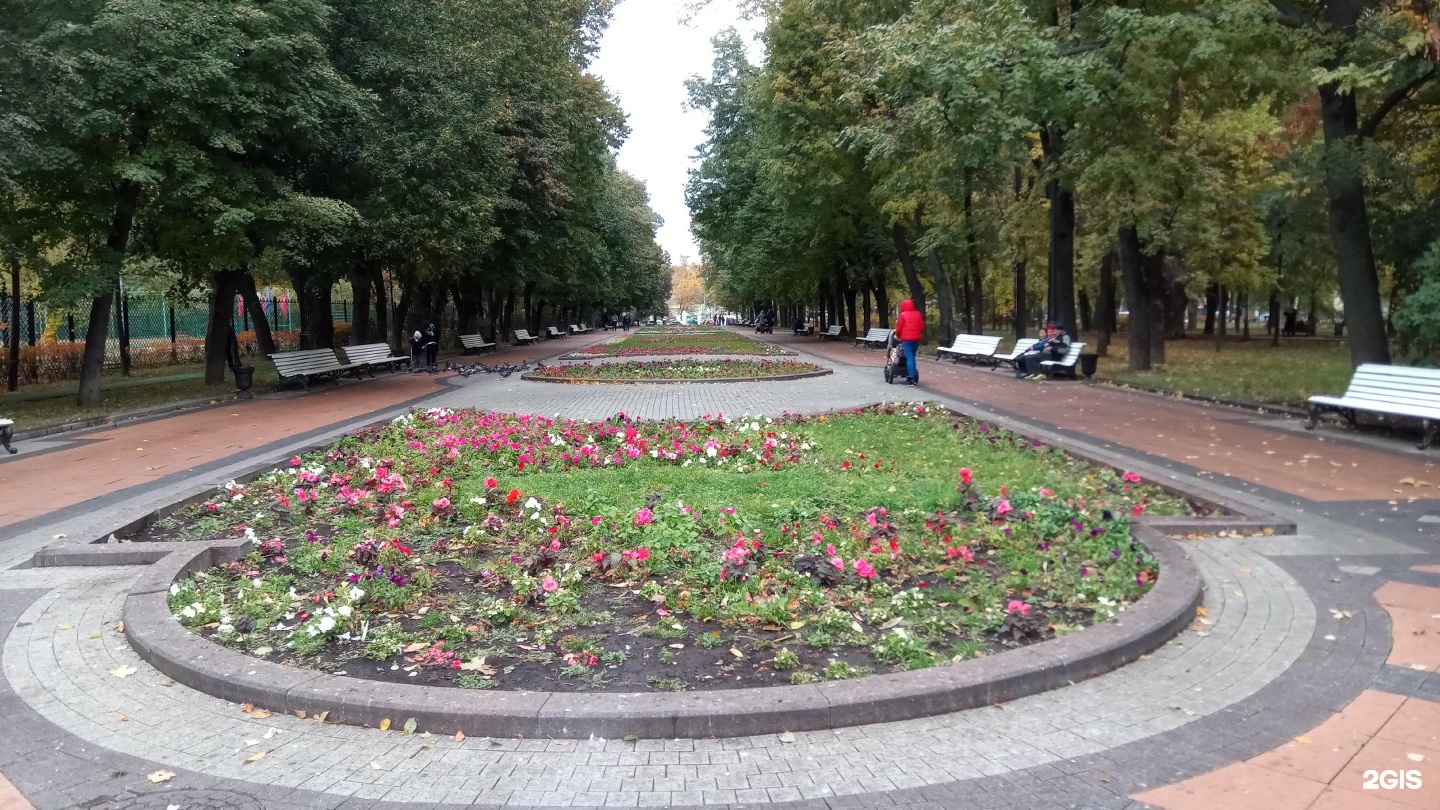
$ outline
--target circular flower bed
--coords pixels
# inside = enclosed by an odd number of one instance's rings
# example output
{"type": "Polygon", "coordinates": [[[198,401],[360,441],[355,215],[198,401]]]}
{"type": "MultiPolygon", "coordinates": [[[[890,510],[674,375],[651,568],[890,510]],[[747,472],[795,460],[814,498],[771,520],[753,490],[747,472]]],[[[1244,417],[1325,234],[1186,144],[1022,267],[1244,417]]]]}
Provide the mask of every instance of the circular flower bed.
{"type": "Polygon", "coordinates": [[[603,381],[607,382],[660,381],[748,380],[828,373],[827,369],[813,363],[789,360],[716,359],[688,359],[652,361],[623,361],[543,366],[527,375],[526,379],[537,379],[563,381],[603,381]]]}
{"type": "Polygon", "coordinates": [[[944,664],[1077,631],[1122,611],[1156,581],[1156,562],[1128,534],[1127,517],[1147,511],[1183,514],[1189,507],[1130,474],[1089,467],[1063,453],[928,405],[880,407],[833,417],[643,422],[618,417],[596,423],[440,409],[420,411],[307,456],[164,520],[155,530],[199,538],[245,535],[257,541],[248,557],[175,583],[168,604],[184,626],[226,646],[271,660],[372,679],[536,691],[719,688],[809,682],[944,664]]]}

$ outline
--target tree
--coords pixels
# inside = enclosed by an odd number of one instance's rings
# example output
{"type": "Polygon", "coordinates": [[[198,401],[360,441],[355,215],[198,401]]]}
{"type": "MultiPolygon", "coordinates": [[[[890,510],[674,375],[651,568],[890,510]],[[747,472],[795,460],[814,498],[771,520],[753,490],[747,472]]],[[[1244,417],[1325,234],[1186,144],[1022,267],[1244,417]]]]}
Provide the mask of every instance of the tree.
{"type": "Polygon", "coordinates": [[[683,263],[675,266],[672,274],[671,301],[682,312],[694,312],[705,300],[706,294],[699,264],[683,263]]]}

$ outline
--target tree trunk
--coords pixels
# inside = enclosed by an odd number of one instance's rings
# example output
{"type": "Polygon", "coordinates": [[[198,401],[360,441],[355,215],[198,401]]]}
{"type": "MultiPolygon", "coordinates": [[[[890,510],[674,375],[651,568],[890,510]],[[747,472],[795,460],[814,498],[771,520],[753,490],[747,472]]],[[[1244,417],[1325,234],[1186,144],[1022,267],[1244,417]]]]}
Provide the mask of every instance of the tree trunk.
{"type": "Polygon", "coordinates": [[[370,342],[370,321],[369,314],[371,306],[371,287],[368,276],[368,271],[363,271],[360,275],[352,278],[351,282],[353,293],[353,310],[350,321],[351,325],[349,340],[349,345],[355,346],[364,345],[370,342]]]}
{"type": "Polygon", "coordinates": [[[257,350],[261,355],[267,356],[277,351],[270,325],[259,299],[254,277],[248,272],[243,272],[240,276],[238,286],[239,292],[256,334],[257,350]]]}
{"type": "Polygon", "coordinates": [[[117,275],[114,291],[115,300],[114,307],[118,350],[122,377],[130,377],[131,363],[128,315],[121,279],[117,275]]]}
{"type": "Polygon", "coordinates": [[[1095,322],[1099,334],[1096,351],[1099,356],[1107,356],[1109,343],[1116,327],[1116,305],[1114,267],[1116,256],[1113,251],[1105,254],[1100,264],[1099,289],[1095,322]]]}
{"type": "MultiPolygon", "coordinates": [[[[1057,178],[1047,182],[1046,193],[1050,203],[1049,230],[1050,237],[1049,256],[1049,303],[1046,317],[1052,322],[1060,323],[1073,333],[1076,323],[1074,276],[1075,203],[1072,191],[1063,187],[1057,178]]],[[[1056,164],[1063,152],[1063,131],[1053,127],[1047,127],[1041,131],[1041,144],[1047,163],[1056,164]]]]}
{"type": "MultiPolygon", "coordinates": [[[[388,296],[385,284],[384,273],[380,267],[376,266],[373,271],[373,277],[374,307],[376,315],[376,334],[385,340],[390,341],[389,328],[389,319],[388,296]]],[[[404,344],[397,341],[392,344],[392,350],[402,349],[404,344]]]]}
{"type": "Polygon", "coordinates": [[[1163,294],[1166,289],[1165,257],[1163,253],[1158,253],[1152,256],[1145,256],[1143,262],[1146,274],[1146,285],[1150,306],[1150,362],[1155,365],[1162,365],[1166,362],[1165,347],[1165,325],[1167,313],[1163,294]]]}
{"type": "Polygon", "coordinates": [[[909,248],[906,230],[903,226],[897,223],[892,226],[892,237],[907,285],[909,296],[918,311],[925,312],[925,293],[915,268],[914,258],[909,248]]]}
{"type": "Polygon", "coordinates": [[[1229,316],[1229,290],[1222,285],[1218,287],[1217,327],[1214,337],[1216,352],[1221,349],[1228,330],[1229,316]]]}
{"type": "Polygon", "coordinates": [[[1176,279],[1171,279],[1166,288],[1167,293],[1165,303],[1165,338],[1171,340],[1178,340],[1185,338],[1186,319],[1189,306],[1189,300],[1184,283],[1176,279]]]}
{"type": "Polygon", "coordinates": [[[400,293],[394,313],[394,346],[403,349],[408,346],[411,329],[407,330],[408,311],[413,294],[411,289],[411,285],[402,283],[400,293]]]}
{"type": "Polygon", "coordinates": [[[497,336],[500,324],[500,293],[497,284],[491,287],[488,302],[487,313],[489,320],[489,327],[487,341],[498,343],[497,336]]]}
{"type": "MultiPolygon", "coordinates": [[[[110,313],[113,295],[109,289],[103,294],[93,297],[81,367],[78,402],[82,406],[99,406],[101,399],[101,389],[105,352],[109,328],[110,313]]],[[[123,262],[133,224],[134,211],[139,198],[140,186],[132,181],[122,181],[118,190],[116,206],[108,229],[106,245],[116,264],[117,276],[119,267],[123,262]]]]}
{"type": "Polygon", "coordinates": [[[1219,306],[1219,284],[1212,284],[1205,290],[1206,313],[1203,335],[1210,336],[1215,333],[1215,327],[1216,311],[1219,306]]]}
{"type": "MultiPolygon", "coordinates": [[[[955,333],[953,319],[953,309],[954,299],[948,275],[943,266],[938,250],[929,250],[926,259],[939,309],[939,333],[937,340],[943,345],[949,345],[955,333]]],[[[923,222],[923,206],[914,214],[917,237],[922,240],[928,228],[923,222]]],[[[915,302],[923,317],[925,311],[917,301],[915,302]]]]}
{"type": "Polygon", "coordinates": [[[1151,317],[1150,296],[1143,264],[1144,258],[1137,231],[1134,226],[1125,226],[1118,229],[1117,236],[1119,258],[1125,283],[1125,297],[1130,313],[1127,331],[1129,336],[1129,371],[1151,370],[1151,317]]]}
{"type": "Polygon", "coordinates": [[[1091,331],[1093,324],[1091,304],[1087,290],[1083,287],[1078,290],[1078,306],[1079,330],[1083,332],[1087,332],[1091,331]]]}
{"type": "Polygon", "coordinates": [[[307,298],[310,305],[309,319],[309,329],[312,335],[314,349],[334,349],[333,284],[329,279],[312,279],[310,286],[311,292],[307,298]]]}
{"type": "Polygon", "coordinates": [[[1026,288],[1027,276],[1027,263],[1023,258],[1014,262],[1013,268],[1014,276],[1014,308],[1012,318],[1014,335],[1017,341],[1025,338],[1027,330],[1026,305],[1027,292],[1026,288]]]}
{"type": "Polygon", "coordinates": [[[1243,317],[1243,321],[1240,327],[1242,330],[1242,341],[1250,341],[1250,326],[1249,303],[1248,293],[1245,293],[1240,296],[1240,310],[1243,317]]]}
{"type": "Polygon", "coordinates": [[[871,294],[869,285],[867,284],[862,289],[861,295],[862,299],[864,320],[863,327],[867,333],[871,326],[872,322],[871,309],[871,294]]]}
{"type": "MultiPolygon", "coordinates": [[[[8,340],[9,358],[7,373],[7,391],[14,392],[18,390],[18,382],[20,359],[20,331],[19,327],[20,317],[20,262],[16,260],[10,262],[10,280],[12,311],[7,318],[10,327],[8,340]]],[[[4,312],[0,316],[6,316],[4,312]]]]}
{"type": "Polygon", "coordinates": [[[1272,288],[1268,306],[1268,330],[1272,346],[1278,346],[1280,342],[1280,336],[1282,325],[1282,315],[1278,289],[1272,288]]]}
{"type": "MultiPolygon", "coordinates": [[[[1352,365],[1358,366],[1364,363],[1389,363],[1391,359],[1383,315],[1359,151],[1358,117],[1354,93],[1344,93],[1336,82],[1320,86],[1321,114],[1328,160],[1323,161],[1331,238],[1337,263],[1340,292],[1344,304],[1352,365]]],[[[1338,5],[1335,0],[1327,5],[1338,5]]]]}
{"type": "Polygon", "coordinates": [[[890,323],[888,297],[888,292],[882,272],[881,280],[874,290],[876,301],[876,306],[880,328],[889,329],[890,323]]]}
{"type": "Polygon", "coordinates": [[[237,291],[237,271],[226,270],[213,273],[207,330],[204,351],[205,358],[204,385],[214,386],[223,384],[230,336],[233,329],[233,304],[237,291]]]}

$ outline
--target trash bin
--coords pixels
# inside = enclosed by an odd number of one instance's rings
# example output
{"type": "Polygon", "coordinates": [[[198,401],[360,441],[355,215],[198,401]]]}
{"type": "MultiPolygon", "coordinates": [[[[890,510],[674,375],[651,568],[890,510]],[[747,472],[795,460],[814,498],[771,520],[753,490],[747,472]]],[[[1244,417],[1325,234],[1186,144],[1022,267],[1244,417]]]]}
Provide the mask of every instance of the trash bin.
{"type": "Polygon", "coordinates": [[[231,369],[235,377],[236,390],[242,393],[248,392],[252,386],[253,382],[254,367],[244,366],[236,366],[231,369]]]}
{"type": "Polygon", "coordinates": [[[1092,378],[1097,369],[1099,355],[1094,353],[1081,353],[1079,359],[1081,374],[1087,379],[1092,378]]]}

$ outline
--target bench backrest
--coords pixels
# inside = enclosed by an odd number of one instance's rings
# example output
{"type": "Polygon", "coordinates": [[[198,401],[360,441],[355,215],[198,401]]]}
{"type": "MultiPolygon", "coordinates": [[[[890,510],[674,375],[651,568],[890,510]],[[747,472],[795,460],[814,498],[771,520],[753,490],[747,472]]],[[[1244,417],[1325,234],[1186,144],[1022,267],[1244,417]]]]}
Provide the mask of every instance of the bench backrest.
{"type": "Polygon", "coordinates": [[[832,325],[826,330],[826,334],[829,335],[839,336],[842,332],[843,327],[839,325],[832,325]]]}
{"type": "Polygon", "coordinates": [[[392,355],[390,345],[383,343],[375,343],[356,346],[348,346],[343,348],[344,358],[348,363],[370,363],[383,362],[395,359],[392,355]]]}
{"type": "Polygon", "coordinates": [[[1349,400],[1402,405],[1412,408],[1440,410],[1440,369],[1433,369],[1377,364],[1363,364],[1355,371],[1344,398],[1349,400]]]}
{"type": "Polygon", "coordinates": [[[569,329],[576,332],[580,331],[580,327],[575,324],[570,324],[569,329]]]}
{"type": "Polygon", "coordinates": [[[894,330],[881,328],[871,328],[867,333],[863,340],[867,342],[883,342],[888,340],[894,330]]]}
{"type": "Polygon", "coordinates": [[[485,340],[484,335],[474,334],[472,335],[461,335],[460,340],[463,347],[468,348],[476,348],[491,345],[485,340]]]}
{"type": "Polygon", "coordinates": [[[1072,366],[1076,364],[1083,349],[1086,344],[1082,343],[1071,343],[1067,353],[1060,359],[1052,362],[1057,365],[1062,366],[1072,366]]]}
{"type": "Polygon", "coordinates": [[[285,377],[334,371],[343,368],[334,351],[329,349],[316,349],[272,354],[270,357],[281,376],[285,377]]]}
{"type": "Polygon", "coordinates": [[[553,335],[557,335],[561,334],[557,328],[553,326],[548,326],[547,329],[549,334],[553,335]]]}
{"type": "Polygon", "coordinates": [[[529,340],[533,339],[526,329],[517,329],[513,331],[518,341],[519,340],[529,340]]]}

